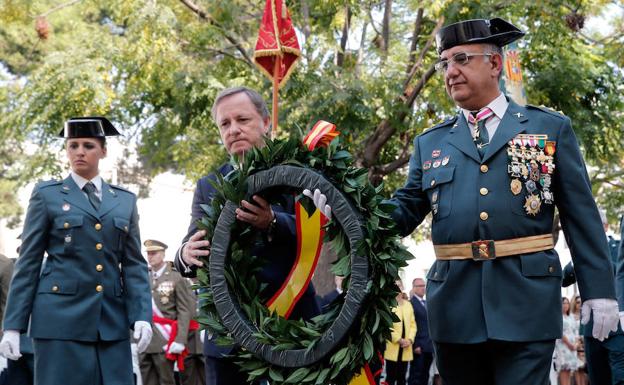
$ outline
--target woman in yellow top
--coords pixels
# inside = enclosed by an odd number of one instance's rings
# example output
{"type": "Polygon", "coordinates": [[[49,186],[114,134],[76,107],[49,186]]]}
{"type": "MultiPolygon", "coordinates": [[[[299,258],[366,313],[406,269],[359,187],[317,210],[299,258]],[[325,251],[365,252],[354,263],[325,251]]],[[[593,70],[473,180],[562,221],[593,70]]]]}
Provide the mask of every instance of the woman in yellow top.
{"type": "Polygon", "coordinates": [[[384,355],[386,363],[386,381],[388,385],[405,385],[408,362],[413,360],[413,356],[412,347],[417,329],[412,305],[404,296],[402,283],[399,279],[396,283],[400,291],[397,297],[398,306],[393,309],[393,311],[401,321],[394,323],[391,336],[391,340],[386,341],[386,347],[384,355]]]}

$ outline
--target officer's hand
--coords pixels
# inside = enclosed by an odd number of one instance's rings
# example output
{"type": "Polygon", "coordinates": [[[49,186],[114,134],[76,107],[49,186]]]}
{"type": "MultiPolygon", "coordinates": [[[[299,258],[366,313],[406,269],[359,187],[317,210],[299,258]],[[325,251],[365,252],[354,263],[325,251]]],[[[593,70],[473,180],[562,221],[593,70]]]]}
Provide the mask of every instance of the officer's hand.
{"type": "Polygon", "coordinates": [[[182,258],[184,262],[187,266],[195,265],[200,267],[203,266],[203,262],[198,259],[198,257],[203,256],[207,256],[210,254],[210,250],[203,249],[210,247],[210,241],[202,239],[206,236],[206,230],[200,230],[191,236],[188,241],[183,247],[182,252],[182,258]]]}
{"type": "Polygon", "coordinates": [[[414,346],[414,352],[416,355],[420,355],[422,352],[422,350],[420,346],[416,346],[415,348],[414,346]]]}
{"type": "Polygon", "coordinates": [[[307,196],[313,200],[314,204],[317,208],[328,220],[331,219],[331,209],[330,205],[326,204],[327,198],[319,189],[315,189],[314,194],[308,189],[303,189],[303,195],[307,196]]]}
{"type": "MultiPolygon", "coordinates": [[[[169,347],[168,353],[173,354],[179,354],[183,352],[185,348],[185,345],[180,343],[174,342],[173,341],[169,347]]],[[[167,345],[163,346],[163,351],[167,351],[167,345]]]]}
{"type": "Polygon", "coordinates": [[[19,331],[15,330],[6,330],[0,342],[0,355],[8,359],[14,360],[18,360],[21,356],[20,349],[20,335],[19,331]]]}
{"type": "Polygon", "coordinates": [[[269,203],[264,199],[255,194],[252,198],[255,203],[251,203],[245,200],[240,201],[242,208],[236,208],[236,218],[241,221],[249,223],[254,227],[260,230],[267,230],[275,217],[269,203]]]}
{"type": "Polygon", "coordinates": [[[136,321],[134,324],[134,332],[133,336],[137,341],[137,348],[139,353],[143,353],[147,348],[152,337],[152,328],[149,322],[143,321],[136,321]]]}
{"type": "Polygon", "coordinates": [[[619,318],[618,313],[618,305],[616,300],[612,299],[590,299],[583,302],[581,313],[582,314],[581,323],[585,325],[589,322],[591,313],[593,310],[593,325],[592,336],[601,341],[608,337],[609,333],[617,330],[619,318]]]}

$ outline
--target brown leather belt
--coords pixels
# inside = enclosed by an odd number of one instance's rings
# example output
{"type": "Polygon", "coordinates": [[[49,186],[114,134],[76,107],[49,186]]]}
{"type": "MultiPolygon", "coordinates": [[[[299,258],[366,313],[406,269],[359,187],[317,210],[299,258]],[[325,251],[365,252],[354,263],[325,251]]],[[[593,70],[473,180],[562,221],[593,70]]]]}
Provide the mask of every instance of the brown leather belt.
{"type": "Polygon", "coordinates": [[[497,241],[491,240],[483,240],[460,244],[434,245],[435,254],[438,260],[462,260],[466,259],[481,260],[489,260],[501,257],[538,252],[554,248],[554,242],[551,234],[543,234],[545,235],[531,236],[497,241]]]}

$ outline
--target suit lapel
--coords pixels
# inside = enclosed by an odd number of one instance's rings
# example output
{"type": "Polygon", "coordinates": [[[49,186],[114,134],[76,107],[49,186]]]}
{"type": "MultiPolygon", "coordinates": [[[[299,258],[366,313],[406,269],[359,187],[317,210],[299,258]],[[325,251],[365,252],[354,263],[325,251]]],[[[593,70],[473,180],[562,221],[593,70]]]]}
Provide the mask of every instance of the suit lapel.
{"type": "Polygon", "coordinates": [[[462,113],[460,112],[452,127],[449,132],[449,143],[461,151],[476,162],[481,163],[480,157],[476,147],[470,134],[470,130],[466,121],[462,113]]]}
{"type": "Polygon", "coordinates": [[[485,163],[491,158],[513,138],[517,135],[525,131],[526,127],[525,123],[528,119],[525,108],[521,107],[511,100],[509,100],[509,105],[490,143],[487,147],[483,159],[483,163],[485,163]]]}
{"type": "Polygon", "coordinates": [[[103,216],[109,212],[114,208],[119,205],[119,201],[118,196],[114,189],[111,188],[107,183],[102,180],[102,202],[99,211],[99,215],[103,216]]]}
{"type": "Polygon", "coordinates": [[[95,218],[99,219],[99,215],[88,200],[88,199],[85,195],[79,188],[70,175],[63,182],[61,189],[61,193],[65,194],[64,200],[72,205],[77,207],[86,212],[95,218]]]}

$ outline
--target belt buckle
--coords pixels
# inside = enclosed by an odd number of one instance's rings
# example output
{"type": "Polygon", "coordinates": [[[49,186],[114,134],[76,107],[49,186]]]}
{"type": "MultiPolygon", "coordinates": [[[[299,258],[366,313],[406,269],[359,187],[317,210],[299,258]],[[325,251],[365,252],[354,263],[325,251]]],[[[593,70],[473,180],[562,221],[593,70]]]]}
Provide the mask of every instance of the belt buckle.
{"type": "Polygon", "coordinates": [[[472,253],[473,260],[477,261],[490,260],[496,258],[495,249],[495,242],[492,240],[481,240],[479,241],[475,241],[471,243],[472,253]]]}

